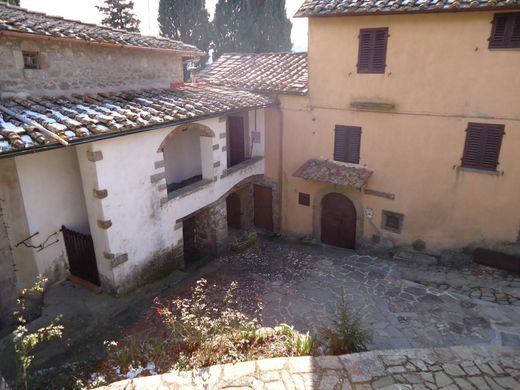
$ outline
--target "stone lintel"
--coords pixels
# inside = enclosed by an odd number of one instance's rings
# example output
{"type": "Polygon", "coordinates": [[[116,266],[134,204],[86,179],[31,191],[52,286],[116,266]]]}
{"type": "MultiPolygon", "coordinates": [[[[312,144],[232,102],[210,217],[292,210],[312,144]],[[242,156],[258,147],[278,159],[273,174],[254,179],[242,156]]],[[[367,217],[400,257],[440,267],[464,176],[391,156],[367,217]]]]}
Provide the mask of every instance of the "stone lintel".
{"type": "Polygon", "coordinates": [[[97,220],[97,224],[101,229],[108,230],[112,225],[112,221],[110,220],[97,220]]]}
{"type": "Polygon", "coordinates": [[[350,107],[357,110],[368,111],[390,111],[394,109],[395,109],[395,104],[391,103],[384,102],[370,101],[355,101],[351,102],[350,107]]]}
{"type": "Polygon", "coordinates": [[[103,156],[102,151],[87,151],[87,160],[93,162],[95,162],[103,160],[103,156]]]}
{"type": "Polygon", "coordinates": [[[369,189],[365,189],[364,192],[366,194],[384,198],[392,200],[396,199],[395,198],[395,193],[385,192],[369,189]]]}
{"type": "Polygon", "coordinates": [[[166,178],[166,176],[165,172],[160,172],[162,173],[158,173],[151,176],[151,183],[157,183],[157,182],[166,178]]]}
{"type": "Polygon", "coordinates": [[[165,166],[165,162],[163,159],[162,161],[158,161],[154,163],[155,169],[157,169],[164,168],[165,166]]]}
{"type": "Polygon", "coordinates": [[[108,195],[108,190],[106,189],[101,190],[95,189],[94,190],[94,197],[98,199],[103,199],[107,197],[108,195]]]}

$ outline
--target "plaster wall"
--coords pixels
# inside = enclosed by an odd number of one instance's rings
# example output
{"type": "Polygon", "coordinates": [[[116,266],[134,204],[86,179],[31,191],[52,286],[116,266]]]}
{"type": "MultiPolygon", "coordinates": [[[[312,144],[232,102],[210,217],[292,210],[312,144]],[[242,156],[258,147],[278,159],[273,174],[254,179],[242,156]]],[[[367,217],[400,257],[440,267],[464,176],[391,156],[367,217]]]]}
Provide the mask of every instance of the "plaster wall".
{"type": "Polygon", "coordinates": [[[122,48],[104,48],[91,45],[64,43],[48,40],[26,40],[4,36],[0,42],[0,92],[3,96],[28,92],[32,95],[56,95],[86,92],[96,93],[106,91],[115,91],[136,88],[158,87],[166,88],[173,82],[183,81],[182,57],[170,53],[122,48]],[[39,53],[41,69],[24,69],[22,51],[34,51],[39,53]]]}
{"type": "Polygon", "coordinates": [[[166,167],[166,180],[168,184],[177,183],[192,177],[202,174],[201,151],[201,138],[197,131],[191,130],[181,132],[175,136],[175,142],[168,142],[164,149],[164,159],[166,167]]]}
{"type": "Polygon", "coordinates": [[[489,50],[488,46],[494,12],[462,12],[458,13],[309,18],[309,64],[310,96],[312,106],[333,109],[349,109],[351,101],[378,101],[394,103],[398,112],[431,115],[520,119],[520,114],[514,102],[518,101],[520,88],[520,55],[518,50],[489,50]],[[359,35],[360,28],[389,27],[389,33],[385,74],[357,74],[359,35]]]}
{"type": "Polygon", "coordinates": [[[358,112],[339,109],[316,108],[307,97],[282,97],[284,139],[283,146],[283,232],[298,235],[313,235],[319,239],[319,231],[316,227],[316,220],[319,216],[319,199],[323,192],[340,192],[352,199],[362,210],[364,240],[369,240],[375,233],[394,243],[409,243],[421,238],[431,247],[455,247],[478,241],[516,241],[520,225],[520,168],[516,152],[520,147],[520,122],[515,120],[500,120],[475,117],[426,116],[397,113],[358,112]],[[367,185],[369,189],[395,194],[395,200],[369,195],[351,188],[297,178],[292,175],[304,162],[312,158],[333,158],[335,124],[362,126],[360,164],[375,170],[367,185]],[[493,174],[460,170],[467,125],[470,121],[505,124],[506,131],[499,159],[499,174],[493,174]],[[402,234],[397,234],[381,229],[382,210],[405,214],[402,234]],[[311,207],[298,205],[298,192],[310,193],[311,207]],[[374,210],[374,220],[368,220],[366,216],[367,207],[374,210]]]}
{"type": "MultiPolygon", "coordinates": [[[[261,159],[229,174],[225,173],[227,166],[226,137],[226,118],[214,118],[196,122],[211,129],[216,137],[200,137],[211,141],[213,154],[212,180],[190,193],[169,199],[166,190],[166,177],[162,152],[160,148],[166,137],[173,131],[175,127],[169,127],[123,137],[100,141],[88,145],[93,152],[102,152],[102,159],[93,163],[80,156],[80,165],[88,207],[89,218],[100,272],[109,279],[113,278],[111,284],[119,291],[124,291],[134,285],[139,284],[142,271],[154,263],[157,258],[182,246],[182,225],[180,220],[216,202],[244,180],[264,173],[264,161],[261,159]],[[108,194],[104,199],[89,199],[88,193],[92,191],[93,185],[99,189],[106,189],[108,194]],[[125,254],[128,260],[115,265],[106,258],[106,253],[116,255],[125,254]],[[94,222],[100,219],[110,222],[110,227],[102,228],[94,222]]],[[[78,156],[86,155],[87,150],[78,149],[78,156]]],[[[264,137],[265,129],[260,126],[256,128],[264,137]]],[[[170,264],[174,268],[183,264],[170,264]]],[[[258,155],[263,155],[263,151],[257,150],[258,155]]],[[[263,114],[260,110],[257,116],[263,114]]]]}
{"type": "Polygon", "coordinates": [[[32,249],[38,273],[45,274],[52,283],[62,280],[68,274],[68,261],[63,239],[60,229],[63,224],[68,228],[84,233],[89,233],[88,219],[75,147],[61,149],[17,157],[15,158],[29,231],[29,235],[38,234],[28,241],[31,245],[42,248],[32,249]]]}

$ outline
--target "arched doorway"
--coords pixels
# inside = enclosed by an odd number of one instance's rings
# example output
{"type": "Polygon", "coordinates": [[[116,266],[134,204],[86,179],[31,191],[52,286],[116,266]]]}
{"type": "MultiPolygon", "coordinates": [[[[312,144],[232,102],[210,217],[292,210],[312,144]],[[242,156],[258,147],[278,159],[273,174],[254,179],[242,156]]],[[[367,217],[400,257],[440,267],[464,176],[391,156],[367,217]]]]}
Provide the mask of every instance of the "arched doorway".
{"type": "Polygon", "coordinates": [[[356,237],[356,231],[357,215],[354,205],[350,199],[343,195],[338,193],[329,193],[322,198],[321,205],[321,241],[326,244],[346,248],[355,249],[356,237]]]}
{"type": "Polygon", "coordinates": [[[227,212],[227,222],[229,228],[237,229],[241,229],[241,202],[240,197],[237,193],[233,193],[228,196],[226,200],[227,212]]]}

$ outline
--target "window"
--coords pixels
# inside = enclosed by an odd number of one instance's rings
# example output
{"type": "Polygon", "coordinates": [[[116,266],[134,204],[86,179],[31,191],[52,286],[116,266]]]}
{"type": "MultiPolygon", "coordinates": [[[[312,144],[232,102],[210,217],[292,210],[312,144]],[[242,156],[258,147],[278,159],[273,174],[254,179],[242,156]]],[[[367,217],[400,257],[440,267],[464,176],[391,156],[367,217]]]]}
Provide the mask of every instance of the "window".
{"type": "Polygon", "coordinates": [[[388,28],[373,28],[369,29],[361,29],[359,36],[359,44],[358,73],[385,73],[386,63],[386,58],[388,34],[388,28]]]}
{"type": "Polygon", "coordinates": [[[361,127],[357,127],[336,125],[335,130],[334,160],[339,161],[359,164],[360,156],[361,127]]]}
{"type": "Polygon", "coordinates": [[[24,63],[24,69],[38,69],[40,68],[38,59],[38,52],[31,52],[25,51],[23,52],[22,52],[24,63]]]}
{"type": "Polygon", "coordinates": [[[299,195],[299,205],[310,206],[310,194],[300,192],[299,195]]]}
{"type": "Polygon", "coordinates": [[[520,12],[513,13],[495,14],[491,36],[489,40],[489,48],[493,49],[496,48],[520,48],[520,12]]]}
{"type": "Polygon", "coordinates": [[[384,210],[382,216],[382,228],[396,233],[401,233],[402,227],[404,216],[405,215],[401,214],[384,210]]]}
{"type": "Polygon", "coordinates": [[[504,133],[504,125],[496,124],[468,123],[468,126],[462,160],[462,166],[465,167],[492,171],[496,171],[498,163],[498,159],[504,133]]]}

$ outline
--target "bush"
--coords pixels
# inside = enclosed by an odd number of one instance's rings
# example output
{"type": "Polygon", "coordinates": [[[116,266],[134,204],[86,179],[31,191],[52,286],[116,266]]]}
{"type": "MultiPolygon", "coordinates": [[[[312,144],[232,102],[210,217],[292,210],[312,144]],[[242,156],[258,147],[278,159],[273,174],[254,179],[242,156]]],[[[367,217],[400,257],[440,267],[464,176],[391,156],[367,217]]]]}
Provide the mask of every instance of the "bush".
{"type": "Polygon", "coordinates": [[[349,310],[347,300],[343,294],[336,304],[335,308],[331,310],[330,317],[331,327],[323,327],[320,331],[320,335],[325,344],[329,354],[336,355],[361,352],[367,350],[367,345],[371,340],[371,335],[362,328],[361,322],[358,313],[353,313],[349,310]]]}

